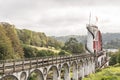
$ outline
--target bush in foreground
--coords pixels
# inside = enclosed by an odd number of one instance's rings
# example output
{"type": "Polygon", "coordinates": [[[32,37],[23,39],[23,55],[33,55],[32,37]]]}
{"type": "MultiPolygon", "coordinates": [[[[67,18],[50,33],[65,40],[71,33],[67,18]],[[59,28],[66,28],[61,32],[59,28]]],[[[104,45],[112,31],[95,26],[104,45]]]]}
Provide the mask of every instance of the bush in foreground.
{"type": "Polygon", "coordinates": [[[90,74],[88,77],[83,79],[84,80],[120,80],[120,66],[118,67],[111,67],[104,69],[101,71],[94,74],[90,74]]]}

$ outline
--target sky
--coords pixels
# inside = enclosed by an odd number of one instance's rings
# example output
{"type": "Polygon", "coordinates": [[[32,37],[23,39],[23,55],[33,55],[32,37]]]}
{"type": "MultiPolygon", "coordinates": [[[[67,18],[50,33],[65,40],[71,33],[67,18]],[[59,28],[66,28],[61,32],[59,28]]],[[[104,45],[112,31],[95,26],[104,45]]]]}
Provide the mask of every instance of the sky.
{"type": "Polygon", "coordinates": [[[27,29],[38,32],[44,32],[46,35],[51,36],[57,36],[76,35],[85,35],[87,34],[86,25],[87,24],[89,23],[89,16],[91,12],[91,24],[94,24],[98,26],[102,33],[116,33],[120,32],[120,0],[0,0],[0,22],[7,22],[16,26],[16,28],[21,29],[27,29]],[[98,19],[98,21],[96,21],[96,16],[98,19]]]}

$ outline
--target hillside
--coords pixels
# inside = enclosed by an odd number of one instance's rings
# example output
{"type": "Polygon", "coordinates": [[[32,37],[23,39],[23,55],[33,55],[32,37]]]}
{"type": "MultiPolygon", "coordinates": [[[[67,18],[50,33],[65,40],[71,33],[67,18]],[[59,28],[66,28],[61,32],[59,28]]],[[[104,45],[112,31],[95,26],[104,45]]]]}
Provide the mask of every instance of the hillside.
{"type": "Polygon", "coordinates": [[[72,37],[72,38],[76,38],[79,42],[85,43],[86,39],[86,35],[80,36],[82,35],[70,35],[66,36],[62,36],[58,37],[53,36],[53,38],[55,38],[57,40],[65,43],[67,41],[72,37]]]}
{"type": "Polygon", "coordinates": [[[102,33],[103,39],[104,44],[105,43],[110,42],[110,41],[119,39],[120,41],[120,33],[104,33],[103,35],[102,33]]]}
{"type": "Polygon", "coordinates": [[[51,37],[46,36],[46,34],[44,33],[31,31],[31,30],[24,29],[20,30],[21,29],[16,29],[17,31],[17,33],[21,43],[23,44],[36,46],[41,47],[50,47],[48,46],[53,47],[57,48],[56,49],[61,47],[64,45],[59,41],[58,41],[55,39],[51,37]]]}
{"type": "Polygon", "coordinates": [[[59,53],[61,51],[59,50],[58,50],[53,47],[47,47],[49,48],[44,47],[40,47],[29,45],[30,47],[35,48],[39,50],[49,50],[54,52],[55,53],[59,53]]]}
{"type": "MultiPolygon", "coordinates": [[[[103,43],[103,47],[107,49],[110,48],[120,48],[120,33],[103,33],[102,35],[103,43]]],[[[81,35],[83,36],[77,35],[70,35],[66,36],[54,37],[52,37],[60,41],[65,42],[70,38],[72,37],[77,39],[78,41],[83,43],[84,44],[85,44],[87,37],[86,39],[86,35],[81,35]]]]}
{"type": "MultiPolygon", "coordinates": [[[[37,48],[39,51],[38,47],[42,49],[43,47],[45,51],[46,50],[51,50],[48,48],[52,48],[56,49],[54,51],[57,49],[60,49],[63,45],[63,43],[51,37],[46,36],[45,33],[30,31],[32,30],[22,29],[24,30],[17,29],[16,30],[15,25],[11,25],[11,24],[5,22],[1,22],[0,25],[0,60],[11,59],[18,59],[26,57],[26,55],[25,57],[26,53],[29,53],[34,52],[32,53],[36,55],[34,51],[32,51],[30,50],[34,50],[37,51],[37,50],[27,47],[28,45],[35,46],[32,48],[37,48]],[[26,52],[25,50],[28,50],[32,52],[29,52],[28,51],[26,52]]],[[[32,55],[31,56],[32,58],[32,55]]]]}

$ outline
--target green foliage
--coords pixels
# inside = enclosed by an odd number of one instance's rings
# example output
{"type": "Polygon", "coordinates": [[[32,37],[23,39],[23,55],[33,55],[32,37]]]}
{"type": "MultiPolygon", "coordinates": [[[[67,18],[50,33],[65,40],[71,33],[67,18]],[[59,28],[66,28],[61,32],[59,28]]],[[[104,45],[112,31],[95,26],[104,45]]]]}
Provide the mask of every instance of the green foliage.
{"type": "Polygon", "coordinates": [[[10,40],[12,44],[13,49],[14,47],[14,52],[16,56],[17,54],[18,58],[23,58],[24,52],[23,54],[23,50],[18,37],[17,34],[16,30],[14,25],[11,25],[7,23],[3,24],[2,24],[5,31],[6,31],[6,35],[10,40]]]}
{"type": "Polygon", "coordinates": [[[103,80],[118,80],[116,76],[104,76],[100,79],[103,80]]]}
{"type": "Polygon", "coordinates": [[[35,48],[34,48],[27,46],[24,45],[23,48],[24,52],[24,56],[25,58],[29,58],[36,57],[37,53],[38,50],[35,48]]]}
{"type": "Polygon", "coordinates": [[[61,48],[63,45],[63,43],[58,41],[51,37],[48,37],[48,41],[47,45],[53,47],[57,49],[61,48]]]}
{"type": "Polygon", "coordinates": [[[113,65],[117,64],[117,54],[112,54],[110,60],[109,65],[113,65]]]}
{"type": "Polygon", "coordinates": [[[62,50],[57,54],[60,55],[71,55],[69,53],[63,50],[62,50]]]}
{"type": "Polygon", "coordinates": [[[40,50],[39,52],[38,50],[37,56],[40,57],[50,56],[54,56],[56,54],[52,51],[48,50],[40,50]]]}
{"type": "MultiPolygon", "coordinates": [[[[44,33],[31,31],[30,30],[22,29],[24,30],[15,29],[15,26],[13,25],[11,25],[7,23],[0,23],[0,31],[1,29],[0,36],[1,36],[0,39],[0,59],[12,59],[25,58],[23,57],[27,58],[38,57],[46,56],[63,55],[69,55],[69,53],[68,53],[69,52],[72,53],[82,53],[84,51],[83,46],[82,44],[78,42],[75,38],[70,38],[70,40],[67,40],[69,41],[65,43],[65,46],[64,45],[64,43],[60,42],[55,39],[51,37],[47,37],[44,33]],[[31,45],[40,47],[44,47],[49,48],[49,47],[61,50],[62,47],[64,46],[64,48],[63,48],[65,51],[61,51],[59,54],[55,54],[55,50],[54,52],[51,50],[38,50],[35,48],[33,48],[29,46],[24,46],[27,45],[31,45]],[[20,45],[22,44],[23,46],[20,45]],[[67,52],[66,51],[68,51],[68,52],[67,52]]],[[[56,53],[58,53],[57,51],[56,53]]]]}
{"type": "Polygon", "coordinates": [[[66,54],[65,51],[63,51],[63,50],[59,52],[59,55],[65,55],[66,54]]]}
{"type": "Polygon", "coordinates": [[[15,31],[14,26],[7,23],[0,23],[0,31],[1,29],[0,34],[0,59],[16,59],[24,57],[23,56],[23,51],[18,38],[16,33],[16,29],[15,31]]]}
{"type": "Polygon", "coordinates": [[[18,36],[21,41],[21,43],[25,44],[30,45],[41,47],[50,47],[48,46],[55,47],[57,49],[61,48],[62,45],[63,47],[62,43],[54,39],[55,38],[47,37],[44,33],[38,32],[36,32],[24,29],[22,30],[17,29],[18,36]]]}
{"type": "Polygon", "coordinates": [[[69,40],[65,42],[65,47],[64,45],[63,49],[74,54],[76,54],[84,52],[84,50],[83,45],[76,40],[76,38],[70,38],[69,40]]]}
{"type": "Polygon", "coordinates": [[[88,77],[83,79],[84,80],[120,80],[120,74],[119,76],[120,72],[120,66],[118,67],[111,67],[104,69],[101,71],[94,74],[90,74],[88,77]]]}
{"type": "Polygon", "coordinates": [[[109,65],[110,63],[110,65],[114,65],[118,63],[120,64],[120,49],[118,52],[114,53],[109,53],[111,58],[110,59],[109,65]]]}
{"type": "Polygon", "coordinates": [[[119,51],[116,53],[118,54],[117,59],[117,61],[120,65],[120,48],[119,51]]]}
{"type": "Polygon", "coordinates": [[[36,73],[32,73],[29,78],[29,80],[39,80],[37,78],[37,74],[36,73]]]}
{"type": "Polygon", "coordinates": [[[35,48],[29,46],[23,45],[24,54],[25,58],[39,57],[53,56],[58,55],[56,53],[50,50],[38,50],[35,48]]]}
{"type": "Polygon", "coordinates": [[[29,45],[39,46],[44,47],[42,46],[46,46],[47,38],[47,37],[44,33],[40,33],[39,31],[39,33],[25,29],[21,30],[17,29],[18,36],[21,41],[21,43],[29,45]]]}
{"type": "Polygon", "coordinates": [[[0,59],[17,59],[25,57],[27,58],[36,57],[36,55],[38,55],[38,53],[42,53],[40,54],[39,55],[47,56],[54,55],[55,55],[54,52],[50,51],[38,51],[37,49],[29,47],[30,46],[23,46],[22,48],[21,44],[30,45],[41,47],[53,47],[57,49],[61,48],[62,45],[64,45],[60,42],[50,37],[47,37],[44,33],[36,32],[24,29],[23,30],[15,29],[15,26],[13,25],[11,25],[7,23],[0,23],[0,31],[1,29],[0,36],[0,59]]]}
{"type": "Polygon", "coordinates": [[[13,50],[12,45],[10,40],[6,35],[6,33],[1,24],[0,26],[0,31],[1,29],[0,34],[0,58],[1,60],[13,58],[15,57],[11,55],[15,54],[13,52],[13,50]]]}

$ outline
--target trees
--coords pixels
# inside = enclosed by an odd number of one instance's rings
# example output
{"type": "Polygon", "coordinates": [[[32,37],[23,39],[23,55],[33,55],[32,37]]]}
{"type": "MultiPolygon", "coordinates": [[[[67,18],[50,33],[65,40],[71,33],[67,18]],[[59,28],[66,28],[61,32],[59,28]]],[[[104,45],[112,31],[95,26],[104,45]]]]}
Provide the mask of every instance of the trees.
{"type": "Polygon", "coordinates": [[[6,36],[6,32],[3,28],[1,24],[0,27],[0,59],[2,60],[14,58],[14,54],[12,46],[10,39],[6,36]]]}
{"type": "Polygon", "coordinates": [[[21,41],[21,43],[25,44],[30,45],[31,40],[32,36],[32,32],[29,30],[25,29],[21,30],[17,29],[16,28],[18,36],[21,41]]]}
{"type": "Polygon", "coordinates": [[[23,45],[24,55],[25,58],[29,58],[36,57],[38,50],[35,48],[30,47],[25,45],[23,45]]]}
{"type": "Polygon", "coordinates": [[[42,57],[51,56],[55,56],[55,52],[48,50],[39,50],[37,53],[37,57],[42,57]]]}
{"type": "Polygon", "coordinates": [[[117,54],[112,54],[110,60],[109,65],[113,65],[117,64],[117,54]]]}
{"type": "Polygon", "coordinates": [[[65,42],[65,47],[64,45],[63,49],[73,54],[76,54],[84,52],[84,50],[83,45],[76,40],[76,38],[70,38],[69,40],[65,42]]]}
{"type": "Polygon", "coordinates": [[[110,60],[109,64],[112,65],[114,65],[118,63],[119,65],[120,63],[120,49],[119,51],[115,53],[109,53],[111,54],[110,57],[111,57],[110,60]]]}
{"type": "Polygon", "coordinates": [[[117,59],[117,61],[120,65],[120,48],[119,51],[116,53],[118,54],[117,59]]]}
{"type": "Polygon", "coordinates": [[[46,36],[45,34],[40,32],[36,32],[29,30],[25,29],[21,30],[17,29],[18,36],[22,44],[31,45],[41,47],[46,47],[50,46],[51,47],[55,47],[56,49],[61,48],[62,44],[62,43],[58,41],[51,37],[46,36]]]}
{"type": "Polygon", "coordinates": [[[13,49],[14,55],[16,55],[16,58],[23,58],[24,56],[23,50],[21,45],[20,42],[19,38],[18,38],[16,30],[14,25],[11,25],[7,23],[3,24],[2,23],[3,27],[4,31],[5,29],[6,36],[10,39],[13,49]]]}
{"type": "Polygon", "coordinates": [[[0,31],[1,29],[0,34],[0,59],[14,59],[23,58],[24,52],[23,54],[23,49],[22,49],[18,36],[17,38],[17,33],[14,25],[11,25],[7,23],[0,23],[0,31]]]}
{"type": "Polygon", "coordinates": [[[62,48],[63,44],[62,42],[58,41],[51,37],[48,37],[47,44],[47,46],[50,46],[55,48],[58,49],[62,48]]]}

